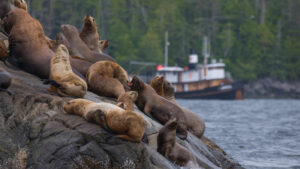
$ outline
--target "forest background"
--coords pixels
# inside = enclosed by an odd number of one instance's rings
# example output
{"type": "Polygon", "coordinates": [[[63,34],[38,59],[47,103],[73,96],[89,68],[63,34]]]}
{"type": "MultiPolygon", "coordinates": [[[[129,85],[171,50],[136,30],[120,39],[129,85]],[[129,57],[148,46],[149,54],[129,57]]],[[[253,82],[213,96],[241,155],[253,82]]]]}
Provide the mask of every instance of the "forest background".
{"type": "Polygon", "coordinates": [[[27,0],[30,14],[41,22],[47,35],[54,39],[62,24],[71,24],[76,26],[80,31],[82,27],[84,16],[89,15],[93,16],[97,22],[100,38],[110,40],[110,45],[106,51],[128,70],[130,61],[152,62],[163,65],[164,59],[164,33],[168,31],[170,44],[169,49],[169,65],[187,66],[190,49],[194,49],[198,53],[200,63],[203,59],[202,48],[203,37],[207,36],[210,40],[210,58],[221,59],[226,63],[226,70],[230,72],[233,77],[237,79],[252,81],[259,78],[270,77],[285,80],[300,80],[300,0],[294,0],[27,0]]]}

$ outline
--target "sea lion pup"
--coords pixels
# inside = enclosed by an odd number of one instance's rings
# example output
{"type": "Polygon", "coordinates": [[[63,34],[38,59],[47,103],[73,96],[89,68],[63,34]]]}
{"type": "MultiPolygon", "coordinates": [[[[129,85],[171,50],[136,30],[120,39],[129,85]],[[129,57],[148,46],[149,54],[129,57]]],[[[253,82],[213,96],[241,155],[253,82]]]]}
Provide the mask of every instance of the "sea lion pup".
{"type": "Polygon", "coordinates": [[[27,4],[25,0],[14,0],[14,2],[13,2],[15,7],[22,9],[25,9],[23,10],[27,11],[27,4]]]}
{"type": "Polygon", "coordinates": [[[69,59],[69,53],[66,47],[62,44],[60,44],[56,50],[55,55],[52,57],[50,67],[50,75],[49,79],[54,81],[59,85],[56,87],[52,85],[51,86],[51,91],[57,91],[57,93],[61,96],[67,96],[80,97],[80,98],[84,97],[87,91],[87,85],[85,81],[75,74],[72,70],[72,68],[69,59]]]}
{"type": "Polygon", "coordinates": [[[172,162],[180,166],[184,166],[188,168],[199,168],[198,164],[197,164],[195,156],[190,153],[186,148],[177,143],[176,142],[176,129],[178,126],[176,119],[170,119],[160,130],[157,139],[157,151],[172,162]]]}
{"type": "Polygon", "coordinates": [[[99,48],[103,53],[104,51],[108,46],[109,44],[109,41],[107,40],[100,40],[99,43],[100,47],[99,45],[99,48]]]}
{"type": "Polygon", "coordinates": [[[127,74],[127,73],[121,66],[114,62],[108,61],[99,61],[92,65],[88,70],[86,77],[89,86],[89,90],[101,96],[103,96],[117,98],[122,94],[126,92],[124,91],[130,88],[128,86],[129,78],[127,74]]]}
{"type": "Polygon", "coordinates": [[[83,42],[79,36],[79,34],[77,28],[71,25],[62,25],[61,28],[61,30],[63,34],[68,42],[68,44],[63,44],[66,45],[69,51],[72,56],[76,56],[86,60],[92,63],[94,63],[98,61],[105,60],[115,61],[113,58],[103,53],[94,52],[89,49],[87,45],[83,42]]]}
{"type": "Polygon", "coordinates": [[[115,105],[108,103],[96,103],[88,100],[82,99],[75,99],[70,101],[64,105],[64,109],[67,113],[79,115],[86,119],[88,121],[96,123],[103,127],[103,128],[108,129],[117,134],[117,137],[133,142],[140,142],[144,134],[145,128],[145,122],[142,116],[132,111],[128,111],[121,108],[115,105]]]}
{"type": "Polygon", "coordinates": [[[117,106],[118,106],[126,110],[129,110],[134,111],[134,103],[137,99],[138,95],[138,93],[134,91],[130,91],[126,92],[118,97],[117,102],[117,106]]]}
{"type": "Polygon", "coordinates": [[[182,108],[176,101],[174,95],[174,89],[172,85],[163,77],[165,76],[156,76],[151,80],[150,84],[157,93],[159,95],[176,104],[181,107],[182,110],[183,110],[185,117],[187,121],[187,130],[199,138],[200,138],[203,136],[205,129],[205,125],[204,121],[200,116],[193,112],[183,107],[182,108]]]}
{"type": "Polygon", "coordinates": [[[0,92],[7,92],[10,96],[11,94],[11,92],[7,90],[11,84],[12,78],[11,79],[11,74],[7,72],[7,71],[1,68],[0,69],[0,92]]]}
{"type": "Polygon", "coordinates": [[[94,18],[89,15],[86,15],[84,19],[84,24],[82,29],[80,33],[80,37],[85,43],[91,51],[102,53],[104,52],[100,50],[99,36],[97,28],[97,25],[94,18]]]}
{"type": "Polygon", "coordinates": [[[177,136],[182,139],[186,139],[187,135],[187,131],[186,120],[183,112],[181,108],[175,104],[156,94],[155,90],[150,86],[149,85],[144,83],[141,79],[136,76],[134,76],[129,84],[131,92],[132,91],[137,91],[138,95],[136,102],[137,107],[147,115],[155,119],[162,124],[164,124],[169,120],[173,118],[175,118],[179,124],[177,130],[177,136]]]}
{"type": "Polygon", "coordinates": [[[9,33],[9,56],[6,60],[6,64],[19,68],[27,72],[35,75],[43,79],[48,79],[50,70],[50,61],[54,53],[49,47],[46,40],[43,28],[40,23],[29,15],[24,9],[15,8],[9,12],[3,20],[4,24],[4,28],[7,33],[9,33]]]}

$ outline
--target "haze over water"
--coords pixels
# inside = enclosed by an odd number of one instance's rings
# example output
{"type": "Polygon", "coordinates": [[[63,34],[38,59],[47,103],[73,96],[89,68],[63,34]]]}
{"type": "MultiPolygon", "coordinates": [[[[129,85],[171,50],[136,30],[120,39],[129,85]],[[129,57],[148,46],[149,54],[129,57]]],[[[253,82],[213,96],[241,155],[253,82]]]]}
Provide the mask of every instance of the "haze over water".
{"type": "Polygon", "coordinates": [[[246,168],[253,169],[269,169],[283,168],[293,169],[300,168],[300,100],[251,100],[249,99],[241,101],[195,100],[177,100],[181,105],[190,109],[197,113],[199,113],[206,123],[206,128],[205,135],[212,139],[231,156],[246,168]]]}

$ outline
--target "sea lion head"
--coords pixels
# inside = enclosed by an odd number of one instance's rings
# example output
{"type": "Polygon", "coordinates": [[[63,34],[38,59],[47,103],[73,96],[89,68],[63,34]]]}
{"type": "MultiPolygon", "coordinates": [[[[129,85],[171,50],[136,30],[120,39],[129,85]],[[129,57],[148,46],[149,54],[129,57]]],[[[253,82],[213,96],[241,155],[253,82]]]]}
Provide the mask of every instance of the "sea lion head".
{"type": "Polygon", "coordinates": [[[86,17],[85,15],[84,22],[84,26],[91,27],[96,27],[96,23],[94,18],[92,16],[88,15],[86,17]]]}
{"type": "Polygon", "coordinates": [[[109,41],[107,40],[99,40],[99,47],[101,51],[103,51],[108,47],[109,43],[109,41]]]}
{"type": "Polygon", "coordinates": [[[164,94],[166,97],[173,97],[174,95],[174,88],[172,84],[165,79],[163,84],[164,94]]]}
{"type": "Polygon", "coordinates": [[[133,105],[136,100],[137,100],[138,94],[136,91],[128,91],[130,92],[126,92],[119,96],[117,100],[117,106],[118,106],[126,110],[127,107],[132,106],[133,109],[133,105]],[[128,104],[133,104],[131,105],[126,105],[128,104]]]}
{"type": "Polygon", "coordinates": [[[129,86],[131,91],[137,91],[137,92],[141,91],[145,88],[145,84],[144,83],[140,78],[135,75],[132,77],[132,78],[131,82],[128,83],[128,87],[129,86]]]}
{"type": "Polygon", "coordinates": [[[27,4],[25,0],[14,0],[14,6],[18,8],[23,9],[26,11],[27,11],[27,4]]]}
{"type": "Polygon", "coordinates": [[[164,96],[164,89],[163,87],[165,79],[164,76],[157,76],[153,78],[150,83],[151,87],[155,90],[158,95],[163,96],[164,96]]]}
{"type": "Polygon", "coordinates": [[[57,48],[55,54],[56,52],[56,56],[60,56],[65,58],[68,59],[69,57],[69,52],[67,48],[64,44],[59,44],[57,48]]]}
{"type": "Polygon", "coordinates": [[[8,12],[4,17],[2,20],[3,27],[5,31],[9,34],[14,24],[16,23],[17,17],[16,13],[14,12],[15,10],[8,12]]]}
{"type": "Polygon", "coordinates": [[[86,107],[90,102],[89,100],[81,99],[75,99],[71,100],[64,104],[63,108],[65,112],[72,114],[77,114],[79,115],[86,107]]]}
{"type": "Polygon", "coordinates": [[[61,31],[66,38],[69,39],[73,39],[74,37],[78,37],[79,35],[79,33],[76,27],[72,25],[65,25],[67,24],[61,26],[61,31]]]}
{"type": "Polygon", "coordinates": [[[59,44],[57,45],[62,44],[63,44],[68,48],[72,47],[71,46],[69,42],[66,38],[62,32],[59,32],[56,37],[56,44],[59,44]]]}

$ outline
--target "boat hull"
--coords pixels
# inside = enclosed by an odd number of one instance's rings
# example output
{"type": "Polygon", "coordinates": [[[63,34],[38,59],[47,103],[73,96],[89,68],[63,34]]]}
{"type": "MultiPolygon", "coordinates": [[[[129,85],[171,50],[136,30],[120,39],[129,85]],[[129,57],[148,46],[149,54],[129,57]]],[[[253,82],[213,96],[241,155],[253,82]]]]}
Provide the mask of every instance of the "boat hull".
{"type": "Polygon", "coordinates": [[[238,82],[235,82],[235,83],[213,87],[209,87],[202,90],[193,91],[181,92],[175,92],[175,97],[179,99],[211,99],[230,100],[242,100],[243,98],[243,84],[238,82]]]}

